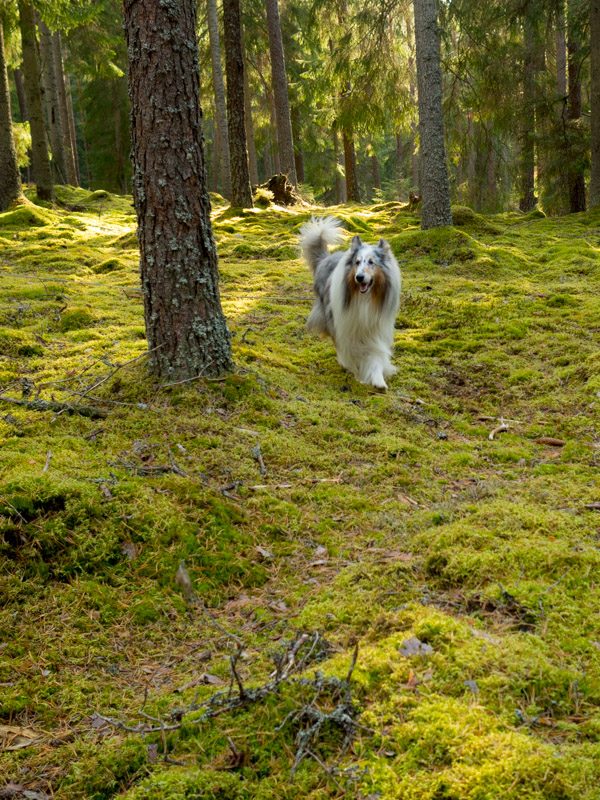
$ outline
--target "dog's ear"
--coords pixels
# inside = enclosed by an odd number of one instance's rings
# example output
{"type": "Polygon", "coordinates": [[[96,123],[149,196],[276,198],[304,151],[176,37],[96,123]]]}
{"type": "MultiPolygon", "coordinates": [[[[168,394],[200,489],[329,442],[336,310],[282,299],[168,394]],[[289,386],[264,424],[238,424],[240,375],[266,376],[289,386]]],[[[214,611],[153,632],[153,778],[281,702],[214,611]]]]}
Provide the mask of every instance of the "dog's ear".
{"type": "Polygon", "coordinates": [[[351,250],[355,251],[359,249],[362,245],[362,241],[358,235],[355,235],[352,240],[351,245],[351,250]]]}
{"type": "Polygon", "coordinates": [[[378,243],[377,247],[385,254],[387,255],[391,253],[391,249],[389,244],[386,239],[381,238],[378,243]]]}

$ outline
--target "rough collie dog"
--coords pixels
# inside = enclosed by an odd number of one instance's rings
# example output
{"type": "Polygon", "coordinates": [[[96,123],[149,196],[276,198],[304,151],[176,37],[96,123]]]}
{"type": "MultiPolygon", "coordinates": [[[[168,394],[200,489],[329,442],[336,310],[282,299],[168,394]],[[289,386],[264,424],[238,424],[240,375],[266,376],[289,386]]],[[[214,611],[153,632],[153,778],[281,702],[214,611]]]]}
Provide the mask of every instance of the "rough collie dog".
{"type": "Polygon", "coordinates": [[[354,236],[349,250],[330,253],[327,246],[340,242],[339,221],[331,217],[314,219],[303,226],[300,232],[300,241],[303,255],[313,273],[316,299],[307,321],[307,328],[332,337],[335,344],[339,364],[354,375],[361,382],[383,390],[387,388],[385,378],[394,374],[397,370],[391,363],[395,319],[399,305],[401,282],[400,270],[387,241],[381,239],[377,245],[363,244],[359,236],[354,236]]]}

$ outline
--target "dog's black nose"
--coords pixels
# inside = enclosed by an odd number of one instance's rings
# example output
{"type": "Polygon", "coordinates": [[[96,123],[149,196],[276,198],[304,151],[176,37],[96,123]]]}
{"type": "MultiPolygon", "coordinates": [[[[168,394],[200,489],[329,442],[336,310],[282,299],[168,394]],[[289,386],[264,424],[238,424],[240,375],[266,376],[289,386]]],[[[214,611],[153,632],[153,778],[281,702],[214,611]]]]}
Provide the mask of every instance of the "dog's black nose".
{"type": "Polygon", "coordinates": [[[365,276],[362,274],[357,274],[356,277],[356,281],[360,284],[362,284],[365,280],[365,276]]]}

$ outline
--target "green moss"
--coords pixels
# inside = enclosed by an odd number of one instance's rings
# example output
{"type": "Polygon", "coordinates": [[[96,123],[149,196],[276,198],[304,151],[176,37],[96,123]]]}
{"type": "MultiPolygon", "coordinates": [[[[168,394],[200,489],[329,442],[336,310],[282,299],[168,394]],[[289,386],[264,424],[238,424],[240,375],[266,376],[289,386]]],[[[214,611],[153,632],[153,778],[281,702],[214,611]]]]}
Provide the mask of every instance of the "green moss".
{"type": "Polygon", "coordinates": [[[56,215],[51,211],[32,204],[26,204],[18,206],[12,210],[0,214],[0,228],[24,228],[50,225],[56,221],[56,215]]]}
{"type": "Polygon", "coordinates": [[[64,332],[79,330],[79,329],[93,325],[95,320],[92,314],[86,308],[78,308],[67,311],[61,315],[59,326],[59,329],[64,332]]]}

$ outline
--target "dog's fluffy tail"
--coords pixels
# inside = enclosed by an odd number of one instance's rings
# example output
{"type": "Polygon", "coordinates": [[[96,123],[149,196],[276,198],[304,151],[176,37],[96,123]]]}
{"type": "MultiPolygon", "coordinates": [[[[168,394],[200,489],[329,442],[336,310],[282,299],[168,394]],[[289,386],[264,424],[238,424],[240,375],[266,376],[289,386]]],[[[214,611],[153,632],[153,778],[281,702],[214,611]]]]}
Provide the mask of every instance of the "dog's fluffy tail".
{"type": "Polygon", "coordinates": [[[338,244],[342,238],[339,221],[333,217],[317,218],[313,217],[310,222],[306,223],[300,230],[300,241],[303,257],[315,273],[319,260],[328,253],[328,245],[338,244]]]}

